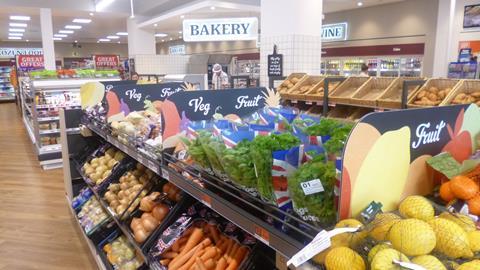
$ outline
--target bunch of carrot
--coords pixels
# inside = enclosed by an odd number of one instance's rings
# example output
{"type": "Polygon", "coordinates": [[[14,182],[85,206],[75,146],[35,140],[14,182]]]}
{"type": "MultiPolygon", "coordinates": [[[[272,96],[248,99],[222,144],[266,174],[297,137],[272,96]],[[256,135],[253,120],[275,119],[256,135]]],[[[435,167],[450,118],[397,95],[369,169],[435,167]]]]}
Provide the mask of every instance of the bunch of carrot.
{"type": "Polygon", "coordinates": [[[171,247],[162,254],[160,262],[163,265],[168,267],[168,270],[236,270],[248,254],[249,250],[247,247],[240,244],[234,240],[219,232],[216,226],[206,223],[202,223],[199,227],[195,226],[186,230],[182,236],[173,243],[171,247]]]}

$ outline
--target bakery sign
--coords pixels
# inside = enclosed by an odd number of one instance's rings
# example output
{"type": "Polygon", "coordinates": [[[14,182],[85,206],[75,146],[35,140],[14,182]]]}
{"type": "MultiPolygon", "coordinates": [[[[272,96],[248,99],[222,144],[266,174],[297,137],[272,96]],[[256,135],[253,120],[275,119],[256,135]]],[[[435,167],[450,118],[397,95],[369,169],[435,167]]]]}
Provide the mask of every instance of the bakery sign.
{"type": "Polygon", "coordinates": [[[0,58],[12,58],[16,56],[17,55],[43,55],[43,51],[42,48],[0,48],[0,58]]]}
{"type": "Polygon", "coordinates": [[[42,55],[20,55],[16,56],[16,58],[17,68],[23,71],[28,71],[35,70],[44,69],[44,56],[42,55]]]}
{"type": "Polygon", "coordinates": [[[119,56],[117,55],[94,55],[93,58],[94,58],[95,68],[98,69],[105,69],[107,68],[112,69],[116,69],[119,65],[119,56]]]}
{"type": "Polygon", "coordinates": [[[191,19],[183,21],[183,39],[187,42],[210,41],[219,41],[242,40],[256,40],[258,36],[258,19],[255,17],[250,17],[246,18],[231,18],[209,19],[191,19]]]}
{"type": "Polygon", "coordinates": [[[343,23],[329,24],[323,25],[322,28],[322,32],[321,36],[322,38],[322,42],[342,41],[347,39],[348,22],[343,22],[343,23]]]}

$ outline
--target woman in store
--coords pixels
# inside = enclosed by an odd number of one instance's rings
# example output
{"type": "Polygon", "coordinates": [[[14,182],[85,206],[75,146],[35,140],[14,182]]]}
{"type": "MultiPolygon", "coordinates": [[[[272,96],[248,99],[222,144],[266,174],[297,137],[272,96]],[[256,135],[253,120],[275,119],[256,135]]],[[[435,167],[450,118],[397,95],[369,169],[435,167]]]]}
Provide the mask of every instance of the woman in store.
{"type": "Polygon", "coordinates": [[[216,63],[213,67],[212,72],[213,72],[212,81],[213,86],[213,90],[218,90],[225,89],[229,87],[229,81],[227,73],[224,72],[220,64],[216,63]]]}
{"type": "Polygon", "coordinates": [[[366,64],[362,64],[361,68],[361,72],[360,72],[359,76],[363,77],[367,77],[369,76],[368,71],[369,67],[366,64]]]}

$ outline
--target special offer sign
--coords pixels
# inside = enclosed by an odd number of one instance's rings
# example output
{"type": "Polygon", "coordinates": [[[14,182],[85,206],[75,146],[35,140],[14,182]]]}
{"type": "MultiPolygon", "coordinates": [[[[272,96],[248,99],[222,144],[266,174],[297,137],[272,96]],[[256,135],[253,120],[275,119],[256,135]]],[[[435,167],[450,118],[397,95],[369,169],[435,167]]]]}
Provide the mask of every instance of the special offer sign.
{"type": "Polygon", "coordinates": [[[116,69],[119,65],[119,56],[117,55],[94,55],[95,68],[98,69],[116,69]]]}
{"type": "Polygon", "coordinates": [[[33,70],[44,69],[44,56],[42,55],[18,55],[17,58],[17,66],[20,70],[25,71],[29,71],[33,70]]]}

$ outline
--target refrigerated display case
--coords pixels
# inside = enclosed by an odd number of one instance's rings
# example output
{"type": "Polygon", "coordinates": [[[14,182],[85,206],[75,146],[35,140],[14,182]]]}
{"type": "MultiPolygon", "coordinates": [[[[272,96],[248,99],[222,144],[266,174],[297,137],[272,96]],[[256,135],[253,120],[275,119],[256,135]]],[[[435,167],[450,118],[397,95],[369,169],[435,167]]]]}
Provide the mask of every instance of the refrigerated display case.
{"type": "Polygon", "coordinates": [[[400,59],[398,58],[387,58],[385,59],[379,59],[377,60],[379,64],[380,68],[379,69],[379,76],[384,77],[397,77],[399,76],[400,68],[400,59]]]}
{"type": "Polygon", "coordinates": [[[12,68],[10,67],[0,67],[0,101],[6,101],[15,100],[15,91],[13,86],[11,82],[11,74],[12,68]]]}
{"type": "Polygon", "coordinates": [[[400,76],[405,77],[421,77],[422,75],[422,57],[417,57],[413,56],[413,57],[400,58],[400,76]]]}
{"type": "Polygon", "coordinates": [[[233,60],[232,73],[230,74],[232,78],[238,78],[239,83],[245,87],[258,87],[259,83],[260,73],[260,60],[233,60]],[[249,78],[248,82],[244,79],[246,76],[249,78]],[[242,84],[247,83],[247,86],[242,84]]]}
{"type": "Polygon", "coordinates": [[[362,65],[366,63],[366,59],[356,58],[348,58],[343,61],[343,74],[341,75],[348,76],[360,75],[362,65]]]}
{"type": "Polygon", "coordinates": [[[342,71],[341,65],[341,61],[339,60],[326,60],[322,62],[324,66],[324,69],[322,73],[322,74],[327,75],[341,75],[341,69],[342,71]]]}
{"type": "Polygon", "coordinates": [[[448,71],[448,78],[465,79],[475,79],[477,78],[478,64],[474,62],[452,62],[449,64],[448,71]]]}

